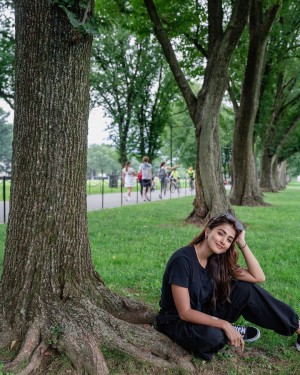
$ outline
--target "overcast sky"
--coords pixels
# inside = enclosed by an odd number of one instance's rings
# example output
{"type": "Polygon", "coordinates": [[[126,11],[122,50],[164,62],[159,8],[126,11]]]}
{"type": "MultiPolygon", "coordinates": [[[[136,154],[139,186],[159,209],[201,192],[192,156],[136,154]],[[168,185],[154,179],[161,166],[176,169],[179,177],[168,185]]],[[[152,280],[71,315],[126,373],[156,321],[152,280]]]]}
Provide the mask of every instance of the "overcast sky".
{"type": "Polygon", "coordinates": [[[108,134],[109,133],[105,132],[106,125],[104,117],[102,111],[100,107],[98,107],[91,110],[89,117],[89,127],[88,140],[88,144],[94,144],[109,143],[108,138],[108,134]]]}

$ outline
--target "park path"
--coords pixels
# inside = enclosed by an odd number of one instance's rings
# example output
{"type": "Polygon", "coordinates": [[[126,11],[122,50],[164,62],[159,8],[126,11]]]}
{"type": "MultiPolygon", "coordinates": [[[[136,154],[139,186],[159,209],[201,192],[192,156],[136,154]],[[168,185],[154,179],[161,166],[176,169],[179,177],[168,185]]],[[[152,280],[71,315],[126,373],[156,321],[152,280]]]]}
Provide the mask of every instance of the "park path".
{"type": "MultiPolygon", "coordinates": [[[[152,204],[148,201],[144,202],[139,193],[133,192],[132,197],[130,202],[126,201],[123,194],[117,193],[105,194],[87,195],[87,211],[93,211],[123,206],[127,206],[137,204],[152,204]]],[[[179,194],[176,190],[174,193],[167,192],[166,196],[162,199],[172,199],[181,197],[194,195],[194,192],[191,192],[189,188],[182,188],[179,194]]],[[[0,224],[7,223],[9,210],[9,203],[7,200],[6,202],[0,201],[0,224]]],[[[151,201],[159,201],[159,190],[151,191],[151,201]]]]}

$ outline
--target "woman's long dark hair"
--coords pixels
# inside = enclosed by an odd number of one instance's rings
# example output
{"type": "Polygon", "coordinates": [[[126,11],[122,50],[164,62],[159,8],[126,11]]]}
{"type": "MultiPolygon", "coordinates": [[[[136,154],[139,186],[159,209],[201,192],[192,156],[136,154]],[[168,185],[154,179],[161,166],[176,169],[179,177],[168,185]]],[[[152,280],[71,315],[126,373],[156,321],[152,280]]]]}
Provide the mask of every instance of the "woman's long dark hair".
{"type": "Polygon", "coordinates": [[[238,258],[238,252],[235,247],[235,240],[239,233],[232,222],[225,217],[220,216],[216,218],[212,218],[207,224],[201,233],[192,240],[190,244],[192,246],[203,242],[205,238],[205,232],[207,228],[212,229],[222,224],[226,223],[232,225],[236,231],[236,235],[228,250],[224,253],[218,255],[216,254],[211,255],[208,259],[207,268],[210,273],[213,285],[213,293],[210,302],[214,310],[218,299],[221,303],[230,302],[231,283],[233,279],[237,277],[240,268],[237,264],[238,258]]]}

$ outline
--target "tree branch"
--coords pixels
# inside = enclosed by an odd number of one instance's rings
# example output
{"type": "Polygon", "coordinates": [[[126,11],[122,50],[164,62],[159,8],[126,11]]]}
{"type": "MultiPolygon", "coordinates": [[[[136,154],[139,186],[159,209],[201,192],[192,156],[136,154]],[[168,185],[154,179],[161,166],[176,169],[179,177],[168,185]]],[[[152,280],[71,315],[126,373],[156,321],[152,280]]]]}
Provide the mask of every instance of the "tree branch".
{"type": "Polygon", "coordinates": [[[279,111],[279,114],[283,113],[284,110],[288,107],[292,105],[296,102],[297,102],[300,97],[300,93],[297,95],[288,102],[281,107],[279,111]]]}
{"type": "Polygon", "coordinates": [[[231,56],[232,52],[236,46],[236,45],[247,22],[250,10],[251,0],[238,0],[234,2],[234,6],[229,24],[228,25],[222,39],[222,50],[226,52],[228,56],[231,56]]]}
{"type": "Polygon", "coordinates": [[[191,42],[193,43],[195,47],[203,56],[207,58],[208,56],[208,51],[199,43],[197,39],[193,37],[186,32],[185,34],[184,32],[185,37],[191,42]]]}
{"type": "Polygon", "coordinates": [[[144,2],[153,25],[154,31],[160,43],[164,53],[166,59],[171,69],[175,79],[186,102],[188,106],[189,110],[191,116],[194,117],[194,112],[195,104],[197,100],[180,66],[170,41],[166,32],[162,26],[160,19],[155,6],[152,0],[144,0],[144,2]]]}
{"type": "Polygon", "coordinates": [[[266,11],[265,20],[263,27],[265,35],[266,34],[268,34],[280,9],[282,4],[278,3],[272,6],[266,11]]]}
{"type": "Polygon", "coordinates": [[[223,33],[222,23],[223,19],[223,17],[222,0],[209,0],[208,3],[208,23],[209,21],[208,30],[208,54],[211,54],[217,40],[222,37],[223,33]]]}
{"type": "Polygon", "coordinates": [[[277,154],[279,154],[282,149],[287,141],[289,137],[292,133],[296,127],[300,118],[300,114],[299,112],[289,128],[288,131],[286,131],[284,136],[280,142],[277,148],[276,153],[277,154]]]}
{"type": "Polygon", "coordinates": [[[81,24],[84,25],[87,19],[88,15],[88,13],[91,9],[91,0],[89,0],[86,6],[83,18],[81,24]]]}
{"type": "Polygon", "coordinates": [[[233,106],[235,114],[235,116],[237,116],[239,109],[239,105],[237,101],[233,90],[231,85],[230,78],[229,80],[227,90],[231,101],[232,101],[233,106]]]}

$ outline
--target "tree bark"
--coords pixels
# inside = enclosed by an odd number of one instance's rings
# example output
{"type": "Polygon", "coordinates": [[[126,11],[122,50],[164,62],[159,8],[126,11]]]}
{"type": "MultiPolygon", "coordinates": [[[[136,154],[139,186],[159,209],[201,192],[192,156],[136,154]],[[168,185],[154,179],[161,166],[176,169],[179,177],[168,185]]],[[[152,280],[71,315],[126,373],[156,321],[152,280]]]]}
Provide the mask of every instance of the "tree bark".
{"type": "Polygon", "coordinates": [[[221,164],[219,130],[219,113],[222,100],[228,81],[228,67],[233,52],[239,40],[247,21],[251,1],[239,0],[234,3],[231,19],[224,33],[222,23],[223,19],[222,2],[208,1],[209,29],[209,47],[207,65],[205,72],[203,86],[196,98],[178,62],[167,34],[162,25],[155,6],[152,0],[144,0],[148,13],[153,25],[155,33],[162,47],[164,54],[180,90],[184,98],[196,130],[197,157],[195,170],[196,174],[195,178],[196,194],[194,202],[194,208],[188,218],[189,221],[199,224],[222,212],[232,210],[225,191],[221,169],[221,164]]]}
{"type": "Polygon", "coordinates": [[[286,161],[283,161],[279,163],[277,167],[278,175],[278,186],[280,190],[281,190],[285,189],[288,182],[287,163],[286,161]]]}
{"type": "Polygon", "coordinates": [[[273,177],[272,171],[272,167],[273,155],[269,154],[268,149],[264,149],[262,155],[261,159],[260,178],[260,186],[262,191],[267,192],[271,192],[275,191],[275,187],[273,177]]]}
{"type": "MultiPolygon", "coordinates": [[[[16,358],[5,366],[5,372],[9,371],[22,375],[28,375],[41,364],[45,351],[51,346],[65,353],[76,369],[76,373],[96,375],[110,373],[99,347],[114,348],[153,365],[171,368],[181,368],[194,372],[191,357],[181,348],[146,324],[153,323],[154,313],[148,306],[116,295],[108,290],[92,265],[87,226],[86,201],[86,164],[89,98],[89,70],[92,37],[72,27],[64,10],[46,0],[15,0],[16,28],[16,84],[12,187],[3,272],[0,288],[0,348],[13,344],[19,348],[16,358]]],[[[91,16],[92,11],[75,7],[69,8],[79,20],[91,16]]]]}
{"type": "Polygon", "coordinates": [[[264,16],[263,11],[262,0],[253,0],[251,8],[249,31],[250,37],[248,55],[239,109],[234,131],[232,155],[233,184],[230,199],[231,203],[235,205],[243,205],[252,206],[264,204],[262,194],[259,188],[258,181],[256,174],[255,161],[253,149],[253,132],[258,106],[265,52],[269,33],[279,8],[279,4],[272,6],[264,16]]]}
{"type": "MultiPolygon", "coordinates": [[[[276,105],[275,108],[272,112],[270,123],[267,128],[263,143],[263,152],[261,160],[261,173],[260,186],[263,191],[275,191],[284,188],[286,185],[286,180],[284,183],[278,182],[279,174],[279,170],[273,165],[282,164],[283,174],[285,173],[283,160],[278,161],[280,155],[286,143],[294,132],[298,123],[300,116],[300,114],[296,112],[291,122],[286,127],[284,135],[280,129],[277,129],[280,125],[277,114],[282,107],[276,105]],[[282,133],[280,138],[276,135],[282,133]]],[[[279,95],[275,98],[278,99],[279,95]]]]}
{"type": "Polygon", "coordinates": [[[272,157],[271,170],[271,174],[274,187],[274,191],[282,190],[280,188],[279,176],[278,169],[278,159],[277,155],[275,155],[272,157]]]}

